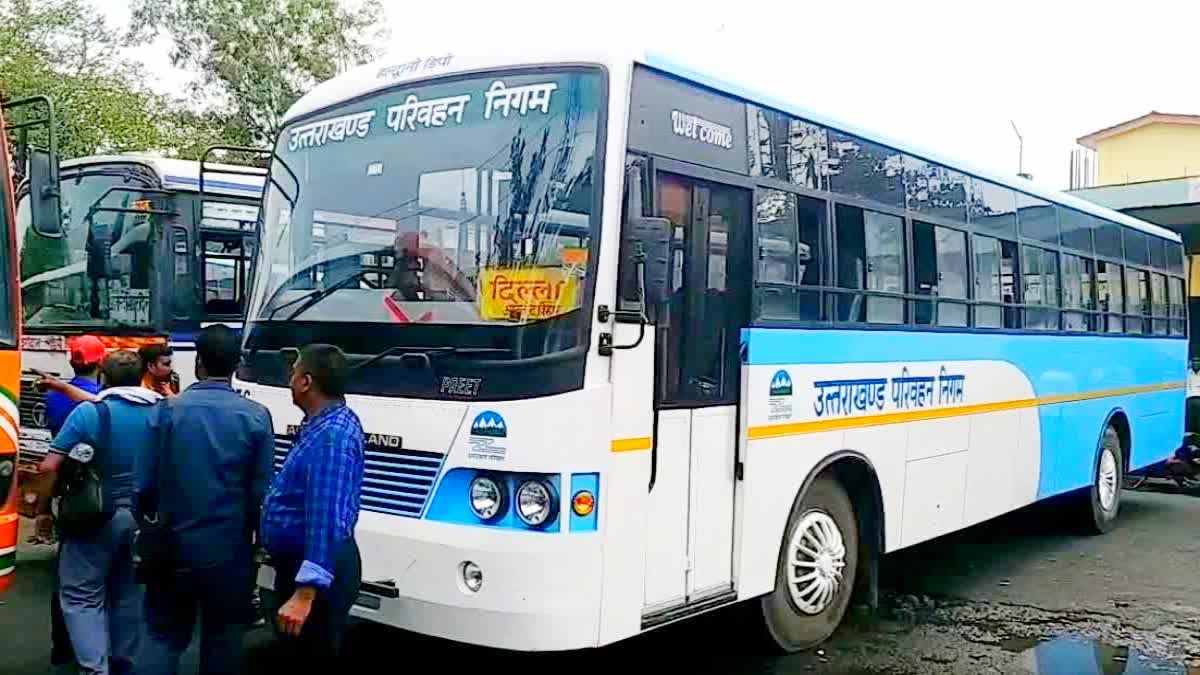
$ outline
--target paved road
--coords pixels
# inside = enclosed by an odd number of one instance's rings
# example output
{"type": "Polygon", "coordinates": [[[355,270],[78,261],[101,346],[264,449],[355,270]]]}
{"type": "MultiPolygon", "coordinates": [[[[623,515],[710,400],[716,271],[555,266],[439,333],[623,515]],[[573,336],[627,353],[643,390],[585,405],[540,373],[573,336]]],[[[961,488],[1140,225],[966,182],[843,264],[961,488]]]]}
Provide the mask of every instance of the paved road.
{"type": "MultiPolygon", "coordinates": [[[[1200,550],[1200,497],[1149,492],[1126,492],[1118,530],[1105,537],[1076,536],[1054,518],[1055,510],[1039,506],[888,557],[883,605],[876,615],[856,617],[820,651],[776,659],[758,655],[736,611],[723,612],[658,631],[597,652],[544,655],[518,655],[474,649],[367,625],[356,627],[350,636],[348,668],[393,659],[407,665],[418,651],[450,666],[521,664],[591,669],[599,665],[637,665],[669,660],[671,666],[698,665],[706,672],[749,673],[1054,673],[1185,672],[1181,664],[1200,661],[1200,550]]],[[[0,674],[28,675],[45,673],[49,550],[36,547],[22,551],[18,580],[0,608],[0,674]]],[[[271,673],[268,640],[260,630],[247,640],[251,672],[271,673]]],[[[194,654],[184,672],[194,672],[194,654]]]]}

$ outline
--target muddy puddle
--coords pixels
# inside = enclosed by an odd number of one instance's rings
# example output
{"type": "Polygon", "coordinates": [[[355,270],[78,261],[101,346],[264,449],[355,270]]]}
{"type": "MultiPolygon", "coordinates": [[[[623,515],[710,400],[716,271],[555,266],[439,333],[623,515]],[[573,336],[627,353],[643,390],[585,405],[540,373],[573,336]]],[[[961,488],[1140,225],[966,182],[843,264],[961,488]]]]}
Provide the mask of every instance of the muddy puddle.
{"type": "Polygon", "coordinates": [[[1150,657],[1128,647],[1111,645],[1091,640],[1072,637],[1060,637],[1048,640],[1028,638],[1010,638],[1002,641],[1000,645],[1006,651],[1018,653],[1020,665],[1030,672],[1042,675],[1200,675],[1200,669],[1150,657]]]}

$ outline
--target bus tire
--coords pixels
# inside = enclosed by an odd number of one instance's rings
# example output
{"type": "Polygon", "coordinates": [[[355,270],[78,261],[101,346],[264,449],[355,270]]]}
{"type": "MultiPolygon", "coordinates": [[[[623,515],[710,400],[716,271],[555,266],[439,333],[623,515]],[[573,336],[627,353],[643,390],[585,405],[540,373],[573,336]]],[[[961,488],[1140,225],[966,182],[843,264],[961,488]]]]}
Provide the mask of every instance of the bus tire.
{"type": "Polygon", "coordinates": [[[778,556],[775,590],[761,598],[761,614],[769,644],[787,654],[816,646],[829,638],[842,620],[851,598],[858,566],[859,534],[853,506],[841,484],[829,475],[816,478],[791,512],[778,556]]]}
{"type": "Polygon", "coordinates": [[[1119,434],[1114,426],[1109,423],[1104,430],[1093,467],[1093,479],[1089,488],[1080,496],[1079,507],[1080,523],[1086,533],[1093,534],[1106,534],[1114,528],[1119,511],[1123,478],[1123,450],[1119,434]]]}

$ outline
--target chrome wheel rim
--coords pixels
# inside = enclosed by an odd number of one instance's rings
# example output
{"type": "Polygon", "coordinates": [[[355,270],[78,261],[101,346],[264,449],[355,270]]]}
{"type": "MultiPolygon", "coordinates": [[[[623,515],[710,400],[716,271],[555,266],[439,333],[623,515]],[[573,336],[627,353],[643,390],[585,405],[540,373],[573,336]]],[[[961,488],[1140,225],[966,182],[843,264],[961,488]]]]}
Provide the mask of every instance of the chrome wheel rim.
{"type": "Polygon", "coordinates": [[[1097,482],[1097,488],[1100,505],[1104,511],[1112,511],[1115,505],[1118,487],[1116,461],[1111,448],[1104,448],[1101,454],[1097,482]]]}
{"type": "Polygon", "coordinates": [[[838,593],[843,581],[846,552],[843,536],[835,521],[826,513],[814,511],[804,515],[794,530],[789,543],[787,560],[788,588],[793,603],[803,614],[816,615],[828,608],[838,593]]]}

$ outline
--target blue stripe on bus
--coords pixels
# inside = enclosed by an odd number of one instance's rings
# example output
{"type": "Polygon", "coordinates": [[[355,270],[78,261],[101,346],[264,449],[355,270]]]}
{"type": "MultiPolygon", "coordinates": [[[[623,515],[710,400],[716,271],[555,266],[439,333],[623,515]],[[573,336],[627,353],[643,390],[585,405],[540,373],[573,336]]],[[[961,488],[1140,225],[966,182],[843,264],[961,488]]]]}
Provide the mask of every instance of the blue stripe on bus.
{"type": "MultiPolygon", "coordinates": [[[[256,186],[216,180],[205,180],[205,186],[228,190],[241,191],[258,195],[262,194],[262,186],[256,186]]],[[[167,175],[164,178],[164,183],[174,182],[199,187],[200,182],[198,178],[167,175]]]]}
{"type": "MultiPolygon", "coordinates": [[[[1145,337],[1114,338],[1106,336],[919,332],[908,330],[798,329],[752,328],[742,331],[747,364],[759,366],[799,364],[878,363],[933,361],[991,360],[1010,363],[1027,376],[1036,398],[1086,394],[1090,392],[1185,382],[1188,342],[1180,339],[1145,337]]],[[[1038,406],[1041,434],[1041,459],[1039,499],[1089,485],[1098,438],[1111,412],[1121,410],[1128,416],[1132,437],[1131,468],[1137,469],[1167,458],[1178,447],[1184,431],[1185,393],[1183,387],[1038,406]]]]}

